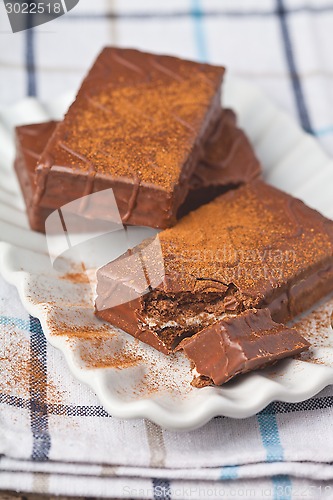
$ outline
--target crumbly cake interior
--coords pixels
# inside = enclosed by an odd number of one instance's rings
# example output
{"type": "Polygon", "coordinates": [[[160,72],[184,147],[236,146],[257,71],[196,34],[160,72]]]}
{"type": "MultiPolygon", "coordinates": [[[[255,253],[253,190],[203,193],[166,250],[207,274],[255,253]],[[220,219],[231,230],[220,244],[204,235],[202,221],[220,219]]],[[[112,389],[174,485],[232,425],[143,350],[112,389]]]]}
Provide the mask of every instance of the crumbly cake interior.
{"type": "Polygon", "coordinates": [[[212,292],[207,293],[195,294],[188,292],[168,295],[160,292],[153,292],[146,297],[143,314],[145,324],[143,326],[153,329],[168,349],[174,350],[177,346],[184,338],[192,336],[202,329],[219,320],[227,315],[229,316],[237,314],[244,310],[244,305],[239,293],[232,283],[224,293],[212,292]]]}

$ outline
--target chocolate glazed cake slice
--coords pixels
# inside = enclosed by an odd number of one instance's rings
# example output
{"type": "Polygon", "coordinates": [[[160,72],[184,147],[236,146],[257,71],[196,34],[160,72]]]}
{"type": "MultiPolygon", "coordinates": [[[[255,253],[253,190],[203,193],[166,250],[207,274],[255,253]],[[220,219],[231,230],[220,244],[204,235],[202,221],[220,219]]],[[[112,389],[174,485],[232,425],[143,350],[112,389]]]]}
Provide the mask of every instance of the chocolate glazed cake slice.
{"type": "MultiPolygon", "coordinates": [[[[250,181],[261,174],[261,167],[246,136],[237,126],[235,113],[229,109],[221,111],[220,119],[215,129],[205,144],[202,152],[203,156],[198,163],[189,181],[190,191],[178,212],[179,217],[200,205],[206,203],[220,194],[250,181]]],[[[33,198],[36,190],[35,179],[35,172],[39,159],[58,123],[53,121],[44,123],[20,126],[16,128],[16,153],[15,168],[26,204],[31,229],[41,232],[45,232],[45,221],[53,209],[33,204],[33,198]]]]}
{"type": "Polygon", "coordinates": [[[34,206],[58,209],[63,205],[83,196],[112,187],[124,223],[164,228],[175,224],[178,207],[183,203],[189,190],[189,180],[199,160],[204,145],[220,118],[221,108],[221,86],[225,68],[182,60],[178,58],[145,53],[136,50],[107,47],[102,51],[83,83],[74,102],[65,117],[53,133],[41,157],[36,170],[36,189],[33,202],[34,206]]]}
{"type": "MultiPolygon", "coordinates": [[[[333,289],[333,223],[300,201],[260,181],[255,182],[229,192],[186,216],[174,227],[159,233],[163,273],[158,254],[153,255],[143,250],[149,247],[148,242],[99,270],[96,306],[97,315],[165,353],[190,345],[183,339],[200,337],[201,332],[228,318],[237,316],[248,310],[268,309],[275,321],[286,322],[308,308],[333,289]],[[121,281],[123,287],[134,292],[132,300],[109,307],[113,295],[112,288],[121,281]],[[138,253],[146,271],[144,275],[146,282],[137,287],[131,271],[131,260],[138,253]],[[154,286],[149,281],[150,275],[154,275],[154,286]]],[[[306,342],[298,336],[294,346],[296,351],[301,342],[306,348],[306,342]]],[[[277,327],[272,324],[265,330],[272,331],[277,327]]],[[[295,353],[289,346],[286,352],[295,353]]]]}

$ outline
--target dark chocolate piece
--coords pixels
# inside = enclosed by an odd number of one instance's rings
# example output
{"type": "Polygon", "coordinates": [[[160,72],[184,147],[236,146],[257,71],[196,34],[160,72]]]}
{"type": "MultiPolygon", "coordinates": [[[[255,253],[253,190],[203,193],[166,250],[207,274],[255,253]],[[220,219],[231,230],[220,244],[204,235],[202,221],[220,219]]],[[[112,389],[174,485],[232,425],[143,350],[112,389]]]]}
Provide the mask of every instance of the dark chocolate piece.
{"type": "Polygon", "coordinates": [[[35,174],[38,161],[50,137],[56,128],[57,122],[51,120],[50,122],[20,126],[16,128],[16,157],[14,167],[18,178],[25,202],[30,226],[34,231],[45,232],[45,220],[53,210],[48,208],[41,207],[33,205],[33,198],[35,191],[35,174]]]}
{"type": "MultiPolygon", "coordinates": [[[[185,201],[177,213],[181,216],[200,205],[206,203],[223,192],[248,182],[260,175],[261,171],[260,165],[245,135],[236,125],[236,118],[233,110],[222,110],[218,126],[206,143],[203,150],[203,155],[189,181],[190,190],[185,201]]],[[[57,122],[49,122],[22,126],[16,128],[17,157],[15,163],[15,167],[26,203],[31,228],[41,232],[45,232],[45,220],[53,210],[32,204],[33,195],[36,188],[34,181],[34,177],[38,159],[55,129],[57,122]]]]}
{"type": "Polygon", "coordinates": [[[186,216],[174,227],[161,232],[159,236],[161,256],[149,257],[147,242],[100,269],[97,274],[98,279],[96,307],[97,316],[121,328],[127,332],[166,353],[174,351],[183,338],[189,337],[217,322],[227,314],[238,314],[248,309],[269,308],[275,321],[283,323],[291,319],[311,306],[333,289],[333,223],[295,198],[260,181],[256,181],[221,196],[186,216]],[[138,252],[146,265],[146,285],[138,287],[131,263],[138,252]],[[113,289],[120,284],[132,300],[113,302],[113,289]],[[161,259],[164,265],[164,274],[161,273],[161,259]],[[154,276],[154,283],[150,283],[150,276],[154,276]]]}
{"type": "Polygon", "coordinates": [[[201,387],[213,384],[221,385],[236,376],[257,369],[262,368],[278,360],[298,354],[308,348],[310,344],[299,334],[295,328],[290,328],[272,321],[270,313],[268,309],[252,310],[245,311],[236,316],[227,317],[207,327],[191,337],[183,340],[176,350],[182,349],[194,366],[194,378],[192,384],[197,387],[201,387]]]}
{"type": "Polygon", "coordinates": [[[202,148],[220,118],[221,108],[221,86],[224,68],[182,60],[174,57],[153,55],[135,50],[108,47],[102,51],[83,83],[75,100],[64,119],[57,127],[42,155],[36,171],[36,190],[33,205],[54,209],[86,195],[109,188],[113,189],[123,223],[164,228],[175,223],[177,211],[189,191],[189,180],[202,154],[202,148]]]}

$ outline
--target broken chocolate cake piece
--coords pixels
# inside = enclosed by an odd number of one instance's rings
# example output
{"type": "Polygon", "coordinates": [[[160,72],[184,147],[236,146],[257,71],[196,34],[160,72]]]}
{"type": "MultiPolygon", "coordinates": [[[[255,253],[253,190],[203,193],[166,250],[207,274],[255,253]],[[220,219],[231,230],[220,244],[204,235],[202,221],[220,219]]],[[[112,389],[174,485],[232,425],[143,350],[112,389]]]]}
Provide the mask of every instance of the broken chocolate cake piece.
{"type": "MultiPolygon", "coordinates": [[[[189,181],[190,190],[183,204],[176,215],[181,216],[200,205],[209,201],[220,194],[248,182],[261,175],[261,167],[246,136],[237,126],[235,113],[229,109],[221,111],[220,121],[203,148],[203,156],[198,163],[189,181]]],[[[19,126],[16,130],[16,152],[15,169],[20,183],[26,206],[30,225],[33,230],[45,233],[45,220],[53,210],[42,206],[33,204],[33,198],[36,190],[35,179],[35,172],[39,158],[56,127],[57,122],[52,121],[44,123],[19,126]]]]}
{"type": "Polygon", "coordinates": [[[194,366],[194,378],[191,384],[197,387],[202,387],[213,384],[221,385],[239,374],[243,374],[256,369],[260,369],[281,359],[295,355],[307,349],[310,344],[299,334],[295,328],[290,328],[272,321],[269,309],[251,309],[234,316],[230,315],[219,321],[210,325],[191,337],[185,339],[178,345],[177,350],[183,350],[194,366]]]}
{"type": "Polygon", "coordinates": [[[221,86],[225,68],[142,52],[136,50],[107,47],[101,52],[82,85],[75,100],[62,122],[58,124],[41,157],[36,170],[36,189],[32,205],[57,210],[63,205],[89,194],[110,188],[113,189],[123,223],[163,228],[175,224],[178,209],[184,201],[189,190],[189,181],[201,155],[203,146],[220,119],[221,109],[221,86]]]}
{"type": "Polygon", "coordinates": [[[167,354],[176,350],[184,339],[190,338],[229,316],[239,315],[250,309],[269,309],[275,322],[286,322],[307,309],[333,289],[333,222],[291,196],[258,180],[219,197],[183,218],[176,226],[159,233],[160,254],[148,252],[149,242],[140,245],[98,271],[96,315],[167,354]],[[146,281],[137,286],[135,274],[131,272],[131,259],[139,258],[136,254],[140,255],[146,281]],[[131,290],[130,300],[111,305],[110,299],[121,280],[121,287],[131,290]],[[155,276],[152,284],[150,276],[155,276]]]}

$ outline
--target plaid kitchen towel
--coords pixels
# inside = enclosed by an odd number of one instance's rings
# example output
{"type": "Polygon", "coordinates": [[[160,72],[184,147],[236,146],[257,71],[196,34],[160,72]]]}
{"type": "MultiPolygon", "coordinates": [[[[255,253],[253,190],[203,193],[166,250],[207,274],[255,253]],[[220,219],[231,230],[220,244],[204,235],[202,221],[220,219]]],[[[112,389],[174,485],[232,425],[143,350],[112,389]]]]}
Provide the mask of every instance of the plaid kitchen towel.
{"type": "MultiPolygon", "coordinates": [[[[328,388],[316,397],[300,404],[274,403],[254,417],[244,420],[217,418],[198,430],[187,433],[165,431],[150,422],[141,420],[127,421],[114,418],[106,413],[92,392],[73,378],[61,354],[47,344],[38,321],[25,312],[14,289],[0,278],[0,480],[0,488],[36,493],[119,498],[200,499],[208,498],[333,499],[333,389],[328,388]]],[[[0,105],[8,105],[27,95],[49,100],[70,89],[75,90],[101,47],[107,44],[133,47],[226,65],[232,74],[257,84],[270,98],[296,118],[304,129],[318,138],[326,150],[333,155],[333,0],[171,0],[167,2],[124,0],[81,0],[70,13],[40,27],[12,35],[3,3],[0,3],[0,105]]]]}

